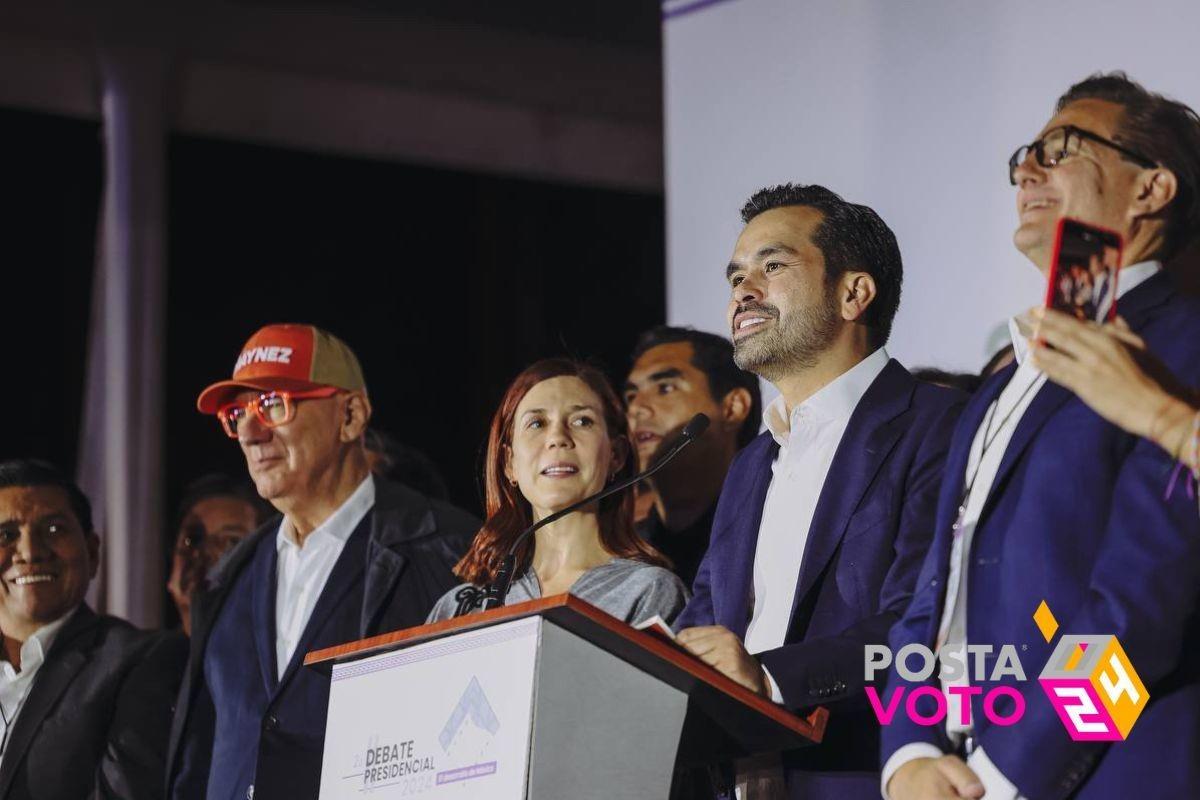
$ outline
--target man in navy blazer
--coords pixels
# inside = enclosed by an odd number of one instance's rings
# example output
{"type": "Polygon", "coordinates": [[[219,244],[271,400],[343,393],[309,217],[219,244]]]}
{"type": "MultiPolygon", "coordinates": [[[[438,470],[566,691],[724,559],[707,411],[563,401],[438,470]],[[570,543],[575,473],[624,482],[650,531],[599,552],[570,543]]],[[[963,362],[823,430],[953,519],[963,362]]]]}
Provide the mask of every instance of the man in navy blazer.
{"type": "Polygon", "coordinates": [[[197,401],[201,411],[217,414],[226,433],[239,441],[258,492],[282,513],[237,545],[217,567],[208,587],[192,600],[192,648],[173,722],[167,760],[167,797],[191,800],[296,800],[318,796],[330,680],[328,675],[301,665],[308,651],[422,623],[434,602],[455,583],[451,571],[479,525],[467,513],[370,474],[363,439],[371,410],[357,358],[341,340],[313,326],[270,325],[257,332],[245,346],[231,380],[209,386],[197,401]]]}
{"type": "MultiPolygon", "coordinates": [[[[910,606],[891,634],[891,650],[914,644],[945,653],[992,648],[982,660],[982,680],[972,671],[959,680],[936,671],[923,683],[891,671],[886,692],[948,691],[955,685],[974,691],[968,706],[951,703],[944,722],[924,726],[901,710],[883,732],[883,788],[890,799],[981,797],[991,800],[1193,797],[1200,791],[1200,632],[1196,607],[1200,581],[1200,522],[1195,501],[1182,487],[1169,494],[1171,459],[1154,445],[1105,422],[1069,391],[1044,379],[1023,335],[1013,337],[1019,361],[989,378],[964,412],[951,445],[934,541],[910,606]],[[1076,721],[1060,719],[1037,679],[1063,636],[1115,636],[1150,697],[1124,741],[1074,740],[1066,725],[1100,726],[1101,710],[1078,697],[1065,706],[1076,721]],[[1011,645],[1025,676],[995,668],[1004,645],[1011,645]],[[990,694],[996,698],[990,719],[981,700],[990,694]],[[1043,600],[1052,617],[1033,619],[1043,600]]],[[[1117,74],[1094,76],[1072,87],[1058,102],[1055,114],[1032,145],[1018,150],[1009,164],[1020,216],[1014,243],[1044,274],[1050,268],[1057,220],[1065,215],[1117,231],[1125,239],[1124,266],[1117,275],[1117,311],[1173,373],[1195,387],[1200,381],[1200,304],[1176,294],[1160,265],[1200,228],[1200,121],[1194,112],[1117,74]]],[[[1110,696],[1123,703],[1146,702],[1127,669],[1107,660],[1101,665],[1110,696]]]]}
{"type": "Polygon", "coordinates": [[[727,270],[731,291],[729,318],[738,365],[772,381],[782,393],[763,414],[769,430],[747,446],[731,465],[718,502],[710,546],[694,584],[694,597],[678,619],[679,641],[702,659],[744,685],[798,712],[821,704],[832,711],[824,743],[813,748],[735,765],[739,798],[775,797],[785,790],[794,798],[878,797],[877,725],[863,694],[864,645],[882,642],[907,604],[932,531],[934,508],[950,434],[964,397],[955,391],[918,382],[883,350],[900,297],[902,262],[893,233],[871,209],[848,203],[824,187],[787,185],[761,190],[742,209],[745,226],[727,270]]]}

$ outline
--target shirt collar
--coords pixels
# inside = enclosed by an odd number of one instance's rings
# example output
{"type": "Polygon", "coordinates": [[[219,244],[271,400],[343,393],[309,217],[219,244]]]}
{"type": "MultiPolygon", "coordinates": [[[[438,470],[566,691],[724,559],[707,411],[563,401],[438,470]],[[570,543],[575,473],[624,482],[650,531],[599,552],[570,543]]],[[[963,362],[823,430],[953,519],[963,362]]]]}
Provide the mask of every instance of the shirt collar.
{"type": "MultiPolygon", "coordinates": [[[[358,523],[375,502],[376,490],[373,477],[369,474],[341,506],[305,538],[305,548],[313,543],[328,540],[345,543],[350,537],[358,523]]],[[[293,528],[286,515],[280,524],[277,536],[277,552],[283,552],[284,548],[301,549],[296,542],[293,528]]]]}
{"type": "Polygon", "coordinates": [[[56,620],[41,627],[22,643],[20,655],[22,673],[31,669],[35,669],[43,663],[47,654],[61,630],[79,607],[76,607],[56,620]]]}
{"type": "MultiPolygon", "coordinates": [[[[1116,296],[1117,300],[1162,270],[1162,263],[1156,260],[1150,260],[1137,263],[1120,269],[1117,274],[1117,287],[1116,296]]],[[[1011,341],[1014,349],[1015,360],[1019,364],[1023,363],[1028,353],[1029,347],[1026,335],[1022,333],[1016,317],[1011,317],[1008,324],[1011,341]]]]}
{"type": "Polygon", "coordinates": [[[764,410],[764,423],[780,447],[786,447],[793,428],[801,419],[811,421],[827,421],[848,420],[864,394],[887,364],[890,358],[885,349],[881,347],[854,366],[823,387],[794,409],[789,417],[783,395],[776,397],[764,410]]]}

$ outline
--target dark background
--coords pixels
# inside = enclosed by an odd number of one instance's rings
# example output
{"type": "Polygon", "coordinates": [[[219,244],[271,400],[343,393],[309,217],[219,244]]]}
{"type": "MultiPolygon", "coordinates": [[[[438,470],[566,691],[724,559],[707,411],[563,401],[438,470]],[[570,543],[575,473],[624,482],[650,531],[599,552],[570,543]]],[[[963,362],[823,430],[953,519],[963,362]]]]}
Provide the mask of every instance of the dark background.
{"type": "MultiPolygon", "coordinates": [[[[166,464],[167,506],[171,515],[186,482],[213,469],[244,475],[240,452],[212,418],[194,411],[195,396],[208,382],[227,377],[246,337],[269,322],[311,322],[338,334],[354,348],[363,363],[375,412],[373,424],[429,455],[441,470],[455,502],[479,513],[478,463],[491,413],[514,373],[539,357],[562,354],[593,359],[619,380],[638,332],[665,319],[663,197],[298,152],[176,135],[169,140],[166,464]]],[[[0,211],[5,221],[4,357],[8,379],[0,406],[6,419],[0,457],[37,456],[74,471],[77,456],[103,158],[97,123],[0,108],[0,211]]]]}
{"type": "Polygon", "coordinates": [[[618,378],[639,331],[665,318],[663,202],[660,197],[306,154],[178,136],[171,139],[167,400],[168,462],[172,484],[205,468],[243,469],[236,445],[221,433],[215,420],[194,412],[195,397],[208,381],[227,378],[244,341],[261,325],[273,322],[310,322],[337,334],[355,350],[363,365],[374,410],[373,424],[429,455],[442,471],[455,503],[480,511],[477,462],[491,414],[514,374],[539,357],[562,354],[594,359],[618,378]]]}
{"type": "Polygon", "coordinates": [[[4,384],[0,400],[3,423],[0,435],[0,457],[29,456],[43,458],[70,469],[74,468],[79,438],[99,203],[102,190],[103,155],[99,123],[0,108],[0,219],[3,286],[2,321],[4,384]]]}

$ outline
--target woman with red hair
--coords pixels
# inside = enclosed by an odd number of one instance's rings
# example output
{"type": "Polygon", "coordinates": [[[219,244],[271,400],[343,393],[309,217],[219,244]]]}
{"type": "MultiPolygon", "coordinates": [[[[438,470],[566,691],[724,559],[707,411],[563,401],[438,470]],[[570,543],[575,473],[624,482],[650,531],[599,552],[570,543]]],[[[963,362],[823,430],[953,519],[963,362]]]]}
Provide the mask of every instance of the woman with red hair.
{"type": "MultiPolygon", "coordinates": [[[[559,358],[542,360],[525,369],[510,385],[490,425],[485,476],[487,520],[454,572],[467,583],[448,592],[435,606],[428,621],[443,620],[469,610],[480,588],[491,582],[501,562],[520,533],[531,524],[634,473],[624,411],[611,387],[599,370],[573,360],[559,358]]],[[[633,526],[633,493],[626,490],[541,528],[517,550],[514,580],[505,600],[507,604],[568,592],[633,625],[657,614],[669,623],[686,604],[686,590],[679,578],[667,569],[667,560],[637,535],[633,526]]]]}

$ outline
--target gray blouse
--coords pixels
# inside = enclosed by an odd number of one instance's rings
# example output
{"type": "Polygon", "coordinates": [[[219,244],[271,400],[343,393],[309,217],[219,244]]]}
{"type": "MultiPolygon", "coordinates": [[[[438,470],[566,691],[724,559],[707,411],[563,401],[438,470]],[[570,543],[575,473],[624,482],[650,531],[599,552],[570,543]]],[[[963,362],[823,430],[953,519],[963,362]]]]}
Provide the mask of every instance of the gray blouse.
{"type": "MultiPolygon", "coordinates": [[[[570,593],[629,624],[636,624],[657,615],[670,624],[687,603],[688,593],[682,581],[673,573],[663,568],[630,559],[616,558],[583,573],[569,589],[570,593]]],[[[513,582],[506,597],[506,604],[514,604],[542,597],[540,582],[531,566],[525,573],[513,582]]],[[[456,595],[467,584],[461,584],[443,595],[428,616],[427,622],[435,622],[453,617],[458,607],[456,595]]]]}

